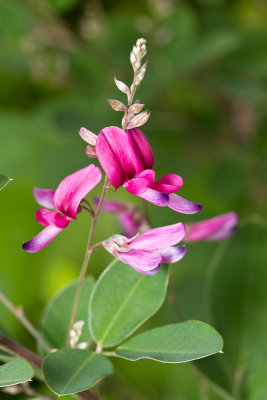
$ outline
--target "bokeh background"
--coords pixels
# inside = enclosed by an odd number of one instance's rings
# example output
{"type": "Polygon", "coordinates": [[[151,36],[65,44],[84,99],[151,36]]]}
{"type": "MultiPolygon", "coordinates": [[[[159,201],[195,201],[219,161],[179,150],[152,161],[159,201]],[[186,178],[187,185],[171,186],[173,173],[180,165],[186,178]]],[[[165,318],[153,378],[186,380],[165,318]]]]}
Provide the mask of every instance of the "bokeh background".
{"type": "MultiPolygon", "coordinates": [[[[101,385],[103,399],[154,400],[267,400],[267,302],[266,225],[267,81],[267,5],[265,0],[193,0],[185,1],[163,0],[0,0],[0,171],[15,179],[0,194],[1,225],[0,278],[1,290],[16,304],[21,304],[37,327],[45,304],[62,285],[78,276],[86,243],[90,220],[85,213],[42,252],[32,255],[23,252],[20,245],[40,231],[40,226],[35,220],[36,205],[32,195],[32,187],[53,188],[68,174],[91,162],[85,155],[85,145],[77,133],[81,125],[97,133],[107,125],[120,125],[121,114],[114,112],[106,102],[107,98],[125,99],[114,85],[113,76],[129,84],[133,76],[128,56],[137,37],[147,38],[149,64],[147,74],[137,96],[151,111],[151,117],[143,129],[154,149],[157,177],[170,172],[182,175],[185,183],[180,195],[204,204],[200,215],[187,216],[148,205],[154,226],[179,222],[195,221],[233,210],[237,211],[240,219],[239,230],[234,238],[221,243],[199,243],[188,245],[187,257],[171,267],[171,284],[167,303],[145,327],[196,318],[211,323],[223,335],[225,343],[224,353],[193,364],[168,365],[146,360],[132,363],[115,359],[116,374],[101,385]]],[[[20,342],[34,348],[32,340],[16,320],[1,307],[1,324],[20,342]]],[[[96,240],[118,232],[120,228],[112,215],[102,214],[97,230],[96,240]]],[[[112,258],[101,249],[94,255],[89,270],[96,278],[112,258]]],[[[139,202],[124,190],[110,191],[109,197],[139,202]]],[[[13,397],[0,393],[0,398],[8,399],[13,397]]]]}

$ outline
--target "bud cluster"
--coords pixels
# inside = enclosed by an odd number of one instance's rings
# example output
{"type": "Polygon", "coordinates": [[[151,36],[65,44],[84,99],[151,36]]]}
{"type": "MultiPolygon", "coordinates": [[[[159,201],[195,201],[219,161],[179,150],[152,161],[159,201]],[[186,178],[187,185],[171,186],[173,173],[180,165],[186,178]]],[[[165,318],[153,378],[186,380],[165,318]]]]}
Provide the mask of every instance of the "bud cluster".
{"type": "Polygon", "coordinates": [[[133,104],[133,99],[136,91],[139,87],[145,75],[146,70],[147,66],[147,61],[142,66],[142,60],[145,56],[147,51],[146,44],[146,40],[142,38],[138,39],[132,50],[130,54],[130,61],[132,65],[134,73],[134,78],[133,82],[130,87],[130,88],[123,82],[114,78],[117,88],[122,92],[127,95],[128,104],[127,106],[123,103],[117,100],[113,99],[109,99],[108,101],[111,107],[116,111],[120,111],[124,112],[124,116],[122,120],[122,126],[123,130],[131,129],[137,127],[141,126],[146,123],[150,115],[150,113],[146,111],[141,112],[145,104],[141,104],[137,101],[133,104]]]}
{"type": "Polygon", "coordinates": [[[77,321],[77,322],[73,324],[72,329],[71,329],[69,334],[70,342],[70,348],[74,348],[85,349],[88,347],[88,343],[86,342],[79,343],[80,338],[83,330],[84,325],[84,321],[77,321]]]}
{"type": "Polygon", "coordinates": [[[146,46],[146,40],[142,38],[141,38],[137,40],[136,45],[133,46],[133,49],[131,53],[130,54],[130,61],[133,67],[134,71],[138,71],[141,66],[141,62],[144,57],[145,56],[147,51],[146,46]]]}

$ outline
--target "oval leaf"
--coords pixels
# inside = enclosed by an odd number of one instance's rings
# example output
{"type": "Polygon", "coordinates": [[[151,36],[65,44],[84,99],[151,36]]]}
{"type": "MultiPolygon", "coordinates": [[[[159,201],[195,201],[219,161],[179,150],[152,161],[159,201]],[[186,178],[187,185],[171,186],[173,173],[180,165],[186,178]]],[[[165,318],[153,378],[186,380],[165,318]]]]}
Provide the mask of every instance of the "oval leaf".
{"type": "Polygon", "coordinates": [[[14,179],[12,179],[7,176],[3,174],[0,174],[0,190],[4,188],[9,182],[13,180],[14,179]]]}
{"type": "Polygon", "coordinates": [[[147,276],[141,274],[120,261],[114,261],[102,274],[98,280],[93,291],[90,303],[89,321],[92,338],[103,347],[111,347],[120,343],[133,332],[159,309],[165,299],[168,279],[167,266],[162,266],[158,273],[153,276],[147,276]]]}
{"type": "MultiPolygon", "coordinates": [[[[45,309],[41,321],[41,335],[51,348],[56,348],[56,349],[65,347],[70,318],[77,286],[77,281],[75,281],[62,288],[52,299],[45,309]]],[[[86,278],[83,284],[77,310],[75,321],[83,320],[85,322],[82,334],[80,338],[80,342],[90,342],[91,338],[88,327],[88,311],[89,299],[91,295],[94,283],[93,278],[86,278]]],[[[43,348],[39,347],[39,352],[43,355],[46,353],[43,348]]]]}
{"type": "Polygon", "coordinates": [[[44,377],[49,388],[58,395],[62,395],[76,393],[87,389],[96,383],[100,378],[111,375],[113,371],[112,363],[104,356],[87,350],[70,349],[66,350],[61,350],[50,354],[44,359],[43,368],[44,377]]]}
{"type": "Polygon", "coordinates": [[[136,360],[144,358],[152,359],[158,361],[168,363],[178,363],[185,362],[205,357],[220,352],[223,346],[223,342],[222,338],[212,327],[205,323],[198,321],[186,321],[186,322],[164,326],[147,331],[129,340],[119,347],[115,353],[119,356],[131,360],[136,360]]]}
{"type": "Polygon", "coordinates": [[[24,360],[22,359],[17,359],[9,362],[1,366],[0,367],[0,387],[4,387],[19,384],[28,381],[33,377],[34,371],[30,364],[24,360]]]}

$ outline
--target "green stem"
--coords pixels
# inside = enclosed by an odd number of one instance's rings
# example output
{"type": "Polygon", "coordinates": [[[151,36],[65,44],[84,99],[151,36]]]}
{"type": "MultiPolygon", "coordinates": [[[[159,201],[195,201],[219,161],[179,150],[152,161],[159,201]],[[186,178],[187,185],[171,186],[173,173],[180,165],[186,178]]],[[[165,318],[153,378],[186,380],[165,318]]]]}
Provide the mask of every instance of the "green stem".
{"type": "Polygon", "coordinates": [[[86,275],[88,264],[90,260],[91,255],[95,249],[92,246],[93,238],[96,226],[101,209],[102,205],[108,189],[109,185],[107,177],[105,179],[100,199],[99,204],[95,213],[95,215],[92,220],[85,254],[78,282],[78,284],[75,296],[71,315],[70,319],[68,332],[67,336],[66,347],[69,348],[69,334],[71,330],[75,320],[79,300],[84,279],[86,275]]]}
{"type": "Polygon", "coordinates": [[[28,319],[24,313],[22,307],[15,307],[13,303],[1,292],[0,293],[0,300],[5,307],[15,316],[35,339],[43,346],[45,350],[50,351],[50,347],[49,346],[32,324],[28,319]]]}

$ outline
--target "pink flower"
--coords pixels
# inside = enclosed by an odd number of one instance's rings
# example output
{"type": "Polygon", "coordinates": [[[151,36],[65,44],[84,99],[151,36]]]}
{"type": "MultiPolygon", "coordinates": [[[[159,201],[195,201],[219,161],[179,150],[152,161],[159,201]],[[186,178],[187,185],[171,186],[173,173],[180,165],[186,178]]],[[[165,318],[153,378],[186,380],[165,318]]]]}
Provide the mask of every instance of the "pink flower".
{"type": "Polygon", "coordinates": [[[172,247],[181,241],[185,234],[185,227],[181,222],[173,225],[152,229],[140,234],[139,236],[130,239],[120,235],[115,235],[103,242],[103,246],[116,258],[129,265],[139,272],[146,275],[152,275],[156,273],[160,267],[162,263],[173,263],[179,261],[185,255],[186,249],[184,245],[182,246],[172,247]]]}
{"type": "Polygon", "coordinates": [[[236,230],[236,226],[238,222],[238,215],[234,212],[230,212],[215,217],[210,219],[205,220],[190,224],[186,224],[186,234],[184,240],[188,242],[192,242],[204,240],[211,241],[218,241],[223,240],[234,234],[236,230]]]}
{"type": "Polygon", "coordinates": [[[178,191],[183,184],[182,178],[175,174],[169,174],[164,176],[155,182],[155,173],[152,169],[154,161],[153,152],[144,134],[137,128],[131,129],[126,132],[115,126],[103,128],[97,138],[96,145],[96,153],[100,163],[112,185],[117,189],[123,185],[127,191],[144,199],[156,205],[163,207],[167,206],[175,211],[186,214],[193,214],[199,212],[202,207],[200,204],[194,203],[173,193],[178,191]]]}
{"type": "Polygon", "coordinates": [[[38,252],[47,246],[62,230],[68,226],[71,220],[76,218],[80,203],[85,196],[98,184],[101,179],[101,173],[99,168],[91,164],[91,165],[77,171],[71,175],[67,176],[59,185],[56,191],[47,189],[34,188],[34,197],[41,206],[48,207],[37,210],[36,217],[37,221],[46,228],[42,230],[42,231],[29,241],[22,244],[22,246],[25,251],[32,253],[38,252]],[[46,208],[52,209],[57,211],[51,211],[46,208]]]}
{"type": "MultiPolygon", "coordinates": [[[[138,231],[142,232],[149,229],[150,227],[146,221],[144,216],[138,208],[138,207],[131,203],[126,203],[120,202],[116,200],[104,200],[101,210],[102,211],[114,214],[116,215],[123,230],[122,235],[129,238],[134,236],[138,231]]],[[[98,206],[100,200],[97,196],[94,200],[95,205],[98,206]]]]}

